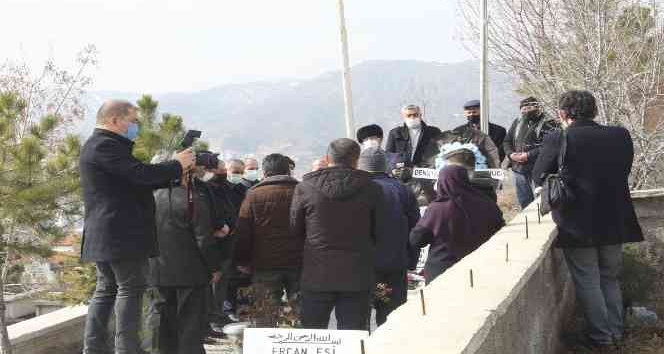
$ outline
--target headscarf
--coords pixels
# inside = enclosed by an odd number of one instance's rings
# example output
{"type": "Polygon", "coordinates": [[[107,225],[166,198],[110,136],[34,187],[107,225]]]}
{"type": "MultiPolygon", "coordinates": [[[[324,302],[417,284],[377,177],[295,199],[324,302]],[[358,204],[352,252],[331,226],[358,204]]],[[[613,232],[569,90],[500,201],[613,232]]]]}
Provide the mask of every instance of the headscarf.
{"type": "Polygon", "coordinates": [[[455,165],[448,165],[440,171],[437,183],[437,196],[429,206],[419,224],[432,231],[433,235],[432,243],[445,242],[450,250],[459,260],[480,246],[505,225],[501,211],[495,203],[471,185],[467,170],[463,167],[455,165]]]}

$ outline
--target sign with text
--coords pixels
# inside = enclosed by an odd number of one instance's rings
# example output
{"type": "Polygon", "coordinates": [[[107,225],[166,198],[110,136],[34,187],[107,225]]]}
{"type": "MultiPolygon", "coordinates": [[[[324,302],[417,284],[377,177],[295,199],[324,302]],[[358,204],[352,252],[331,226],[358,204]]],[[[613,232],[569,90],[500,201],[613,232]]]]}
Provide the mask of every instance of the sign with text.
{"type": "Polygon", "coordinates": [[[414,168],[413,171],[413,178],[422,179],[438,180],[438,171],[434,169],[424,168],[414,168]]]}
{"type": "Polygon", "coordinates": [[[498,180],[504,180],[505,178],[505,171],[501,169],[478,169],[480,170],[476,170],[476,172],[486,172],[490,173],[491,177],[492,178],[498,180]]]}
{"type": "Polygon", "coordinates": [[[254,354],[361,354],[361,341],[367,338],[369,334],[365,331],[325,330],[293,329],[281,328],[248,328],[244,330],[243,347],[243,352],[254,354]]]}
{"type": "MultiPolygon", "coordinates": [[[[413,178],[420,179],[438,180],[438,171],[434,169],[424,168],[413,168],[413,178]]],[[[490,174],[491,178],[498,180],[505,180],[505,171],[501,169],[479,169],[475,172],[485,172],[490,174]]]]}

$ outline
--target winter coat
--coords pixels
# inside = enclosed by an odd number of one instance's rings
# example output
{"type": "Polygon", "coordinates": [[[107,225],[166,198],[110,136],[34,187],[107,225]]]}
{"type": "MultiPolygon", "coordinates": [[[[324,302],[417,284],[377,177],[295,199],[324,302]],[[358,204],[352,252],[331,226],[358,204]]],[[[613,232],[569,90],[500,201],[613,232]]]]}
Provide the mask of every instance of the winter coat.
{"type": "Polygon", "coordinates": [[[155,225],[155,204],[153,194],[154,189],[168,186],[169,182],[180,178],[182,174],[181,165],[176,161],[170,161],[158,164],[145,164],[132,156],[133,142],[122,136],[104,129],[95,129],[94,133],[86,142],[81,150],[80,163],[81,184],[84,204],[84,226],[81,253],[81,259],[88,261],[105,262],[116,260],[134,260],[147,258],[158,254],[155,225]]]}
{"type": "MultiPolygon", "coordinates": [[[[565,178],[567,185],[574,193],[576,200],[560,210],[552,210],[553,218],[558,227],[557,246],[573,248],[601,246],[643,241],[643,235],[634,210],[628,183],[634,156],[633,144],[629,133],[625,128],[604,126],[591,121],[576,121],[567,130],[567,153],[565,159],[566,169],[565,178]]],[[[553,131],[546,136],[537,161],[533,170],[533,179],[536,185],[542,185],[545,176],[558,171],[558,155],[561,145],[562,131],[553,131]]]]}
{"type": "Polygon", "coordinates": [[[428,283],[442,273],[453,264],[460,260],[483,244],[505,224],[500,210],[495,202],[487,198],[485,194],[471,185],[466,169],[460,166],[450,165],[441,169],[437,183],[437,196],[427,209],[415,228],[411,231],[410,238],[411,246],[420,247],[430,244],[429,255],[425,265],[425,276],[428,283]]]}
{"type": "Polygon", "coordinates": [[[378,235],[376,247],[375,267],[377,272],[384,272],[403,271],[415,268],[419,255],[419,249],[410,247],[409,240],[410,231],[420,218],[420,211],[415,196],[412,191],[397,180],[383,173],[371,175],[372,180],[382,187],[385,216],[381,217],[385,222],[382,234],[378,235]]]}
{"type": "Polygon", "coordinates": [[[250,189],[241,207],[235,234],[238,238],[238,244],[236,255],[239,265],[250,265],[257,270],[270,270],[276,268],[299,268],[302,263],[302,251],[303,243],[301,238],[297,238],[291,234],[289,221],[291,205],[295,188],[298,183],[297,179],[287,176],[272,176],[264,180],[250,189]]]}
{"type": "Polygon", "coordinates": [[[389,133],[385,150],[389,153],[399,154],[399,157],[396,162],[399,163],[403,163],[408,167],[420,166],[423,161],[424,151],[431,141],[440,135],[441,131],[436,127],[427,125],[426,123],[422,122],[419,140],[415,149],[414,156],[412,153],[412,148],[410,140],[409,128],[404,124],[391,130],[389,133]]]}
{"type": "Polygon", "coordinates": [[[545,135],[554,130],[559,128],[559,123],[555,120],[542,113],[538,118],[521,123],[523,118],[516,119],[512,124],[503,143],[503,147],[512,169],[515,172],[525,174],[530,173],[539,155],[542,142],[545,135]],[[524,163],[520,163],[513,161],[509,158],[512,153],[519,153],[522,152],[528,152],[528,161],[524,163]]]}
{"type": "MultiPolygon", "coordinates": [[[[487,163],[489,168],[500,168],[500,156],[501,154],[497,146],[489,135],[484,134],[470,123],[458,127],[451,131],[445,133],[443,134],[445,142],[452,142],[471,143],[477,146],[480,151],[486,157],[487,163]]],[[[495,135],[500,138],[500,128],[504,131],[502,127],[493,124],[490,126],[494,126],[495,135]]],[[[502,134],[503,140],[504,138],[504,134],[502,134]]]]}
{"type": "Polygon", "coordinates": [[[369,291],[373,284],[375,245],[377,237],[382,234],[385,221],[381,219],[385,214],[382,210],[384,205],[381,187],[370,179],[369,173],[354,169],[342,167],[331,167],[305,174],[302,182],[296,186],[291,211],[291,227],[293,236],[301,239],[304,243],[303,265],[301,282],[302,290],[326,292],[358,292],[369,291]]]}
{"type": "Polygon", "coordinates": [[[187,189],[183,186],[160,190],[155,193],[156,199],[157,233],[160,250],[160,255],[149,260],[149,270],[148,283],[153,286],[195,286],[208,284],[212,273],[220,269],[220,254],[213,233],[211,202],[212,197],[203,183],[197,180],[194,192],[193,209],[193,217],[190,218],[187,200],[187,189]]]}

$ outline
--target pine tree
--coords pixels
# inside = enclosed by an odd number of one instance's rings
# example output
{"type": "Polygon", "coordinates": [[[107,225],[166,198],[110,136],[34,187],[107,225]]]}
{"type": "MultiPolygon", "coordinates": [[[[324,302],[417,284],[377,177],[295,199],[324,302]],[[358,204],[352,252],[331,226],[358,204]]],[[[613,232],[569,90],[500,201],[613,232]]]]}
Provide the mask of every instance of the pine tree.
{"type": "MultiPolygon", "coordinates": [[[[80,185],[78,162],[81,145],[78,137],[67,134],[73,122],[82,119],[85,113],[83,98],[85,91],[92,81],[85,73],[86,68],[96,64],[97,50],[92,44],[80,51],[73,71],[60,68],[49,60],[35,75],[27,64],[7,61],[0,67],[0,354],[13,353],[7,332],[4,297],[4,292],[8,279],[16,278],[15,270],[20,270],[29,259],[51,256],[51,243],[61,237],[81,217],[80,185]]],[[[28,284],[40,287],[44,284],[28,284]]]]}
{"type": "Polygon", "coordinates": [[[0,353],[12,353],[6,328],[4,297],[4,283],[9,269],[25,255],[49,256],[51,252],[50,244],[53,240],[64,235],[64,229],[80,212],[78,158],[81,146],[78,137],[70,135],[62,138],[58,129],[64,120],[54,114],[45,116],[34,122],[26,119],[27,101],[15,92],[1,92],[0,97],[0,236],[0,244],[2,267],[0,279],[0,353]]]}

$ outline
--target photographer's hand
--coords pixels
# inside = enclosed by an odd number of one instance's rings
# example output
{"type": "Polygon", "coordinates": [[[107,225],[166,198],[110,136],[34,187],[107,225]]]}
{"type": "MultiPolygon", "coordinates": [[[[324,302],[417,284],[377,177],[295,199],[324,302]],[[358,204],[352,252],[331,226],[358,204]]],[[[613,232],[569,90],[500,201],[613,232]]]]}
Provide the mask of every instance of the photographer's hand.
{"type": "Polygon", "coordinates": [[[181,164],[183,171],[189,169],[193,167],[195,163],[195,155],[192,148],[188,148],[180,152],[175,155],[175,160],[176,160],[181,164]]]}

